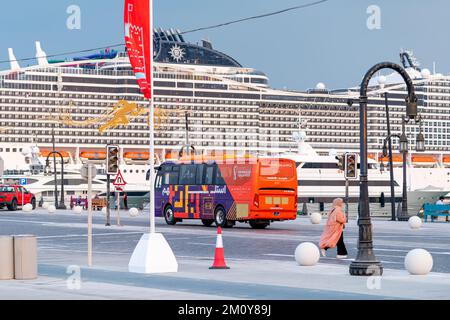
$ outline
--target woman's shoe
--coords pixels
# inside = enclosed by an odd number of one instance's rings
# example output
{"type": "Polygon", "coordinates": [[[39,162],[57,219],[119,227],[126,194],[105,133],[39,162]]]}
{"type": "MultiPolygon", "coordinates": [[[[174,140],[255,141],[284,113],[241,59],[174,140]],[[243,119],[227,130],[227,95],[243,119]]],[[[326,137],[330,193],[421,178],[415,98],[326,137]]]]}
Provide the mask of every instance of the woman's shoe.
{"type": "Polygon", "coordinates": [[[324,249],[322,249],[320,250],[322,257],[326,257],[326,250],[324,249]]]}
{"type": "Polygon", "coordinates": [[[337,255],[336,258],[339,259],[345,259],[349,256],[345,255],[337,255]]]}

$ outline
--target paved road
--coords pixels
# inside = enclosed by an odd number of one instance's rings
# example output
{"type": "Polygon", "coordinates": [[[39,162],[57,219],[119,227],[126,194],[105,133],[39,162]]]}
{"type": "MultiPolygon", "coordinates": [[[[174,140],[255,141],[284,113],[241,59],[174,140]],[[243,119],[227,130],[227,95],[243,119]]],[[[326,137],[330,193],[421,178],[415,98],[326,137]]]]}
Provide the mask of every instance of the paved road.
{"type": "MultiPolygon", "coordinates": [[[[39,263],[67,264],[67,258],[63,256],[69,252],[74,263],[85,264],[86,258],[86,214],[78,216],[69,212],[59,212],[55,215],[50,215],[41,210],[33,214],[25,214],[21,212],[11,213],[7,211],[0,212],[0,235],[33,234],[39,236],[39,263]]],[[[307,218],[303,217],[291,222],[274,223],[267,230],[253,230],[245,224],[239,224],[233,228],[224,230],[224,241],[226,258],[229,262],[250,260],[292,261],[295,249],[298,244],[305,241],[318,242],[325,221],[320,225],[311,225],[307,218]]],[[[433,272],[450,273],[450,223],[426,223],[421,230],[410,230],[407,223],[374,220],[375,253],[387,269],[404,269],[403,260],[408,251],[415,248],[423,248],[429,250],[434,259],[433,272]]],[[[117,266],[118,270],[125,270],[129,259],[142,233],[147,232],[148,219],[145,215],[135,218],[127,217],[125,212],[121,212],[123,227],[113,226],[108,228],[104,226],[104,217],[97,212],[94,219],[94,263],[100,266],[117,266]]],[[[216,229],[204,227],[197,221],[186,221],[175,226],[167,226],[163,220],[157,218],[157,230],[165,235],[174,252],[177,257],[202,260],[213,260],[216,235],[216,229]]],[[[327,258],[321,258],[321,263],[348,265],[356,255],[356,246],[358,230],[355,220],[351,220],[345,231],[345,239],[349,252],[349,259],[342,261],[334,260],[335,250],[330,250],[327,258]]]]}

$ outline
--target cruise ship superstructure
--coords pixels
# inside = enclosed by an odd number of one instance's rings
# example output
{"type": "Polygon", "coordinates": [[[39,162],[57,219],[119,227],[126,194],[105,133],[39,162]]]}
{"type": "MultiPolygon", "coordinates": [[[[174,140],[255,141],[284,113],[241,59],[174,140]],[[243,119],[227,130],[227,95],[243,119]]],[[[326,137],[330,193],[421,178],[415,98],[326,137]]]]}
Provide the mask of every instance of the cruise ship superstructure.
{"type": "MultiPolygon", "coordinates": [[[[213,48],[212,43],[205,40],[198,44],[187,43],[179,31],[156,29],[155,33],[154,102],[157,110],[156,151],[160,159],[164,159],[168,153],[179,150],[186,140],[185,113],[188,112],[189,128],[189,142],[200,152],[207,154],[222,152],[265,154],[279,154],[296,150],[298,144],[293,138],[299,130],[301,123],[307,123],[306,131],[309,144],[321,155],[359,150],[359,111],[357,103],[348,106],[348,98],[357,98],[357,88],[330,91],[321,83],[311,90],[300,92],[271,89],[267,75],[262,72],[243,66],[233,58],[213,48]]],[[[148,158],[148,127],[146,114],[131,119],[131,124],[100,134],[95,123],[82,126],[73,124],[101,118],[121,99],[146,107],[147,103],[140,93],[126,54],[110,50],[94,55],[74,59],[70,61],[49,61],[38,42],[36,48],[37,66],[21,67],[10,48],[11,68],[0,73],[0,156],[8,160],[8,153],[20,151],[34,141],[44,157],[52,148],[51,134],[54,129],[58,151],[64,152],[66,160],[78,164],[88,160],[103,162],[105,145],[112,143],[121,145],[123,165],[146,165],[148,158]],[[62,115],[74,125],[60,121],[62,115]]],[[[450,76],[429,73],[412,65],[407,70],[414,80],[419,100],[419,111],[424,119],[423,127],[427,151],[420,154],[414,152],[414,140],[419,126],[407,125],[412,150],[409,155],[410,167],[439,168],[440,188],[450,190],[450,150],[450,76]]],[[[375,78],[371,84],[368,119],[369,149],[370,157],[380,162],[383,140],[386,135],[386,126],[383,91],[389,91],[392,133],[399,133],[401,129],[401,116],[404,112],[405,86],[393,75],[388,75],[382,83],[375,78]]],[[[18,164],[5,162],[5,168],[18,170],[18,164]]],[[[417,181],[417,185],[426,189],[428,181],[417,181]]],[[[394,151],[398,147],[394,139],[394,151]]],[[[394,158],[397,166],[397,153],[394,158]]]]}

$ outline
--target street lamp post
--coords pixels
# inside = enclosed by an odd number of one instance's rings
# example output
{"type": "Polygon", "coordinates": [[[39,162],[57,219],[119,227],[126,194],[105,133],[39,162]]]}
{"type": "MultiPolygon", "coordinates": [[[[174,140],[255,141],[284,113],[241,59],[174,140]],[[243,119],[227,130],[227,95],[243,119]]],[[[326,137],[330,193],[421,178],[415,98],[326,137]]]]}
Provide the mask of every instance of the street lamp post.
{"type": "Polygon", "coordinates": [[[376,258],[373,250],[372,227],[370,213],[368,187],[368,166],[367,111],[368,98],[367,93],[370,79],[379,71],[386,68],[396,71],[400,74],[406,83],[408,88],[408,95],[406,99],[406,112],[409,118],[415,118],[417,115],[417,99],[415,95],[413,83],[406,71],[400,66],[396,64],[388,62],[384,62],[376,65],[367,72],[361,83],[359,103],[360,111],[360,157],[361,161],[360,166],[360,197],[359,202],[360,210],[358,220],[359,231],[358,252],[356,259],[351,264],[349,269],[350,275],[364,276],[381,275],[383,271],[382,265],[376,258]]]}
{"type": "MultiPolygon", "coordinates": [[[[388,141],[389,160],[390,180],[391,202],[391,221],[396,221],[395,197],[394,178],[393,163],[392,142],[391,138],[388,141]]],[[[388,94],[386,91],[385,96],[385,107],[386,111],[387,131],[389,137],[391,135],[390,120],[389,109],[388,98],[388,94]]]]}
{"type": "MultiPolygon", "coordinates": [[[[52,152],[53,156],[54,172],[54,190],[55,206],[56,208],[59,206],[58,199],[57,180],[57,170],[56,159],[55,140],[55,133],[54,126],[53,124],[52,131],[52,152]]],[[[47,160],[48,162],[48,157],[47,160]]]]}
{"type": "Polygon", "coordinates": [[[52,151],[47,157],[46,162],[46,166],[49,167],[49,158],[52,154],[53,155],[54,163],[57,163],[56,162],[56,155],[60,156],[61,162],[61,199],[59,204],[58,205],[57,192],[57,183],[56,174],[57,176],[56,169],[56,164],[55,164],[54,169],[55,167],[54,175],[55,173],[55,207],[58,209],[63,209],[63,210],[67,209],[64,198],[64,162],[62,154],[60,152],[52,151]]]}
{"type": "MultiPolygon", "coordinates": [[[[387,138],[384,140],[383,149],[383,157],[387,156],[387,142],[391,140],[392,137],[396,137],[399,138],[399,150],[403,157],[402,164],[403,168],[403,180],[402,203],[402,209],[397,218],[399,222],[400,221],[407,221],[409,218],[407,200],[407,155],[409,151],[409,143],[406,134],[406,125],[409,121],[409,119],[402,115],[402,131],[401,135],[395,134],[389,134],[387,138]]],[[[421,117],[417,117],[414,121],[419,122],[420,126],[420,131],[416,139],[416,151],[421,152],[425,151],[425,140],[423,135],[421,126],[422,122],[421,117]]],[[[392,185],[393,178],[391,178],[391,183],[392,185]]]]}
{"type": "Polygon", "coordinates": [[[407,221],[409,218],[408,212],[407,197],[407,165],[408,149],[409,149],[407,136],[405,130],[406,122],[404,116],[402,116],[402,133],[400,137],[399,145],[399,149],[402,154],[403,176],[402,205],[402,209],[400,213],[397,217],[398,221],[407,221]]]}

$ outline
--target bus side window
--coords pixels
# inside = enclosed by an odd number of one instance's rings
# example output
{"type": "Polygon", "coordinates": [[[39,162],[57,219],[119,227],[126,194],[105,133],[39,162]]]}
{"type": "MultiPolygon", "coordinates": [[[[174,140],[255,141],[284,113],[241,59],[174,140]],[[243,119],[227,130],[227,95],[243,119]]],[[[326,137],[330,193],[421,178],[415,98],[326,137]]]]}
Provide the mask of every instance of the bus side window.
{"type": "Polygon", "coordinates": [[[174,171],[169,173],[169,185],[178,185],[179,175],[179,171],[177,172],[178,171],[174,171]]]}
{"type": "Polygon", "coordinates": [[[180,180],[179,184],[182,185],[195,185],[196,177],[196,165],[182,165],[180,169],[180,180]]]}
{"type": "Polygon", "coordinates": [[[162,173],[158,173],[155,181],[155,187],[156,189],[160,189],[162,187],[162,183],[163,177],[162,173]]]}
{"type": "Polygon", "coordinates": [[[202,184],[207,185],[213,185],[214,171],[214,167],[212,166],[207,166],[205,172],[205,176],[204,183],[202,184]]]}
{"type": "Polygon", "coordinates": [[[216,174],[215,185],[224,185],[226,184],[224,179],[218,166],[216,166],[216,174]]]}
{"type": "Polygon", "coordinates": [[[197,166],[196,179],[196,185],[201,185],[203,184],[203,180],[204,170],[205,166],[203,165],[199,165],[197,166]]]}

